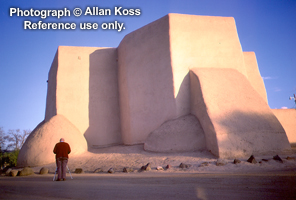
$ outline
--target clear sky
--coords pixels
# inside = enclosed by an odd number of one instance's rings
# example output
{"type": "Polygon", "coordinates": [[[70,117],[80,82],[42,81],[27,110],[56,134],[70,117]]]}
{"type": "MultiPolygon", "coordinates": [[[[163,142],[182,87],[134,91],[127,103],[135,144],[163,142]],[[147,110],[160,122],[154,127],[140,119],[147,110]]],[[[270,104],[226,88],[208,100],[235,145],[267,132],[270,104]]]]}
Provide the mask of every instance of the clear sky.
{"type": "Polygon", "coordinates": [[[47,89],[48,73],[58,46],[83,46],[106,47],[117,47],[125,35],[137,29],[170,13],[217,16],[230,16],[235,18],[238,33],[243,51],[255,51],[261,75],[263,77],[268,97],[270,108],[295,107],[294,102],[289,99],[296,91],[296,0],[148,0],[101,1],[97,0],[68,0],[30,1],[0,0],[0,59],[0,124],[5,130],[12,129],[33,129],[44,119],[47,89]],[[22,10],[62,10],[66,8],[71,11],[71,16],[58,18],[54,17],[48,17],[44,19],[37,17],[10,15],[10,8],[18,8],[22,10]],[[24,21],[30,21],[34,23],[40,21],[47,23],[52,22],[64,23],[68,22],[77,24],[76,30],[24,30],[24,21]],[[124,23],[125,29],[121,31],[115,30],[104,30],[100,28],[96,30],[80,30],[79,23],[84,22],[98,23],[100,27],[103,22],[115,22],[124,23]],[[111,9],[112,16],[85,16],[75,17],[72,11],[76,8],[81,8],[83,13],[87,7],[95,7],[111,9]],[[141,9],[141,16],[114,16],[114,7],[120,7],[124,8],[141,9]]]}

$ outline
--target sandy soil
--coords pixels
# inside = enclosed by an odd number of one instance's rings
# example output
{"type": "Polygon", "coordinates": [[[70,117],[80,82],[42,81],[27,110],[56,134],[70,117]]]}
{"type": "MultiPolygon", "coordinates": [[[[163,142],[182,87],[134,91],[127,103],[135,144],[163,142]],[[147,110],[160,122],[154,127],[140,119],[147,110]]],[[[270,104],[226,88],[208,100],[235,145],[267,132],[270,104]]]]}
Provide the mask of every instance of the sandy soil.
{"type": "MultiPolygon", "coordinates": [[[[135,170],[133,173],[137,173],[142,166],[150,162],[152,168],[151,172],[160,173],[170,173],[174,172],[183,173],[238,173],[259,172],[282,171],[291,171],[296,172],[296,159],[286,160],[287,156],[296,158],[296,148],[294,147],[291,155],[279,155],[282,159],[284,163],[280,163],[272,158],[276,155],[254,156],[258,163],[254,164],[247,162],[247,158],[240,159],[241,163],[237,164],[233,164],[233,159],[227,159],[222,161],[227,164],[223,166],[216,166],[217,158],[207,151],[201,152],[173,153],[160,153],[148,152],[143,150],[143,145],[136,145],[132,146],[116,146],[98,149],[92,149],[81,156],[71,157],[71,153],[68,165],[72,173],[77,168],[82,168],[87,173],[93,173],[95,169],[102,168],[104,174],[112,167],[117,173],[122,172],[124,167],[129,167],[135,170]],[[183,169],[179,168],[180,163],[190,164],[192,166],[187,169],[183,169]],[[172,167],[167,170],[156,170],[156,167],[160,166],[164,168],[168,165],[172,167]],[[204,162],[208,163],[208,166],[201,166],[204,162]],[[269,161],[262,161],[263,158],[269,161]]],[[[43,166],[34,167],[34,171],[37,172],[43,167],[47,167],[52,172],[54,172],[56,168],[55,163],[43,166]]]]}
{"type": "MultiPolygon", "coordinates": [[[[255,157],[258,163],[254,164],[248,163],[247,158],[241,159],[241,164],[233,164],[233,159],[225,160],[225,166],[216,166],[217,159],[208,152],[166,153],[157,153],[147,152],[143,150],[143,145],[136,145],[134,146],[117,146],[99,149],[93,149],[82,156],[70,157],[68,165],[72,173],[73,178],[72,180],[68,173],[66,181],[53,181],[54,173],[56,167],[54,163],[42,166],[34,167],[35,174],[30,176],[22,177],[16,177],[0,176],[0,199],[108,199],[166,199],[170,200],[177,199],[200,199],[204,200],[213,199],[248,199],[296,199],[296,160],[286,160],[287,155],[279,155],[283,160],[283,164],[273,159],[273,155],[255,157]],[[140,167],[150,162],[153,170],[140,172],[140,167]],[[43,167],[48,167],[51,173],[44,175],[39,175],[39,170],[43,167]],[[129,173],[122,173],[123,167],[131,167],[136,171],[129,173]],[[157,165],[164,167],[169,164],[173,167],[167,170],[156,170],[157,165]],[[190,164],[192,166],[187,169],[183,169],[179,168],[180,163],[190,164]],[[81,168],[86,172],[82,174],[77,174],[73,173],[76,168],[81,168]],[[96,168],[102,168],[104,172],[98,173],[92,173],[96,168]],[[116,172],[113,174],[106,173],[109,168],[114,168],[116,172]],[[201,166],[203,162],[207,162],[208,166],[201,166]],[[265,159],[269,161],[261,161],[265,159]]],[[[290,157],[296,157],[296,148],[294,148],[290,157]]]]}

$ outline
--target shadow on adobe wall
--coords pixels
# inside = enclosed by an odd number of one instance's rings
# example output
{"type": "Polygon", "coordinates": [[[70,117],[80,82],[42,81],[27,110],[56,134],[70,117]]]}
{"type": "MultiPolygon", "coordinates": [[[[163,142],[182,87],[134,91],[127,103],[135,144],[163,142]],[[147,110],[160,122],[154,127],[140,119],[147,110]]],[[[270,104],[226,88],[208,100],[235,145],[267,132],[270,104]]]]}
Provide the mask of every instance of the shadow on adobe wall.
{"type": "Polygon", "coordinates": [[[237,151],[236,153],[239,155],[243,155],[247,156],[254,155],[277,154],[287,154],[291,153],[290,143],[289,142],[284,129],[272,112],[269,113],[251,112],[234,111],[229,114],[224,116],[216,121],[216,126],[219,131],[220,135],[227,132],[227,136],[219,140],[219,145],[220,151],[225,151],[225,155],[226,154],[232,154],[232,151],[237,151]],[[225,150],[227,149],[227,153],[225,150]]]}
{"type": "MultiPolygon", "coordinates": [[[[120,129],[118,85],[110,85],[113,83],[117,83],[118,74],[117,73],[117,66],[112,57],[117,53],[112,49],[102,50],[98,50],[90,55],[90,65],[89,106],[89,128],[84,134],[88,142],[88,150],[93,153],[116,153],[125,154],[132,153],[149,154],[154,155],[150,152],[146,152],[143,148],[143,144],[140,144],[129,146],[122,145],[120,129]],[[110,145],[93,145],[96,140],[97,144],[101,141],[107,141],[113,134],[113,141],[109,142],[110,145]],[[109,64],[103,65],[102,63],[102,59],[104,60],[108,59],[109,64]],[[107,149],[102,149],[102,147],[112,146],[107,149]]],[[[177,96],[174,100],[177,113],[176,118],[191,114],[190,105],[190,77],[188,71],[181,84],[177,96]]],[[[166,120],[159,125],[161,126],[166,120]]],[[[198,155],[199,158],[202,155],[198,155]]]]}
{"type": "Polygon", "coordinates": [[[118,82],[117,56],[117,52],[116,48],[104,48],[99,50],[94,51],[89,57],[89,126],[84,135],[88,143],[88,149],[100,147],[117,144],[121,144],[120,121],[118,82]]]}
{"type": "MultiPolygon", "coordinates": [[[[240,94],[241,87],[236,87],[230,84],[229,80],[222,77],[218,80],[209,79],[212,75],[212,71],[204,71],[199,72],[198,70],[190,73],[191,89],[191,96],[192,114],[195,114],[200,121],[206,135],[207,148],[210,150],[216,146],[216,149],[214,149],[215,155],[225,157],[236,155],[242,156],[246,153],[251,154],[254,152],[262,153],[274,151],[289,150],[289,143],[287,137],[283,128],[277,119],[273,114],[267,104],[261,102],[250,95],[257,95],[251,90],[249,95],[241,95],[245,103],[240,106],[236,104],[241,102],[233,96],[232,91],[240,94]],[[201,88],[201,79],[203,82],[203,91],[201,88]],[[217,92],[219,88],[222,89],[218,95],[217,92]],[[226,87],[224,92],[221,84],[226,87]],[[199,73],[200,77],[199,77],[194,73],[199,73]]],[[[220,74],[214,71],[214,76],[220,74]]],[[[245,86],[248,86],[248,82],[245,82],[245,86]]],[[[231,73],[234,71],[228,71],[231,73]]]]}

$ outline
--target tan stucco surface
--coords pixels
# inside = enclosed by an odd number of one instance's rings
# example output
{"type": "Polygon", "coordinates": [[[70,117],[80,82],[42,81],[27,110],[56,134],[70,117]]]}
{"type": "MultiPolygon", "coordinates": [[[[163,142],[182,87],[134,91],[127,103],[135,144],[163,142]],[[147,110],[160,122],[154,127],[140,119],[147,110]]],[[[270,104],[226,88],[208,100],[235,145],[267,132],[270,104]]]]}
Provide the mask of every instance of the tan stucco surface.
{"type": "Polygon", "coordinates": [[[147,138],[144,144],[144,149],[148,151],[159,152],[185,152],[192,151],[205,150],[206,148],[205,137],[204,132],[199,122],[195,116],[190,114],[173,120],[170,120],[164,123],[157,129],[152,132],[147,138]]]}
{"type": "Polygon", "coordinates": [[[215,155],[222,158],[245,157],[252,155],[258,155],[276,153],[287,153],[291,150],[288,139],[283,128],[265,101],[250,84],[247,78],[236,70],[230,69],[219,69],[215,68],[201,69],[192,69],[191,77],[191,86],[192,96],[191,101],[192,113],[197,116],[204,130],[206,138],[207,148],[215,155]]]}
{"type": "Polygon", "coordinates": [[[149,134],[164,122],[171,119],[190,114],[190,87],[189,70],[194,67],[205,68],[213,67],[224,68],[233,68],[238,70],[247,77],[242,49],[237,35],[235,23],[233,17],[219,17],[199,16],[175,14],[170,14],[143,27],[129,34],[123,39],[118,48],[119,66],[119,82],[122,136],[124,144],[132,144],[143,143],[149,134]]]}
{"type": "Polygon", "coordinates": [[[86,138],[90,146],[102,146],[121,143],[119,109],[119,105],[117,77],[117,53],[116,48],[79,47],[78,47],[59,46],[58,50],[49,73],[48,90],[45,121],[47,121],[56,114],[60,114],[64,116],[79,129],[79,130],[86,138]]]}
{"type": "Polygon", "coordinates": [[[253,87],[260,95],[266,102],[268,102],[267,97],[265,86],[259,70],[256,57],[255,52],[245,52],[243,53],[244,57],[245,67],[247,72],[247,76],[249,81],[253,87]]]}
{"type": "Polygon", "coordinates": [[[59,53],[58,49],[55,55],[55,56],[48,74],[47,87],[46,109],[45,112],[45,121],[49,121],[51,117],[57,115],[57,105],[56,101],[57,91],[57,72],[59,63],[58,62],[59,53]]]}
{"type": "MultiPolygon", "coordinates": [[[[34,132],[41,132],[50,136],[57,134],[40,129],[52,120],[70,123],[87,142],[88,148],[98,148],[118,144],[132,145],[141,143],[145,143],[145,150],[165,152],[191,151],[206,148],[215,155],[223,158],[286,152],[290,150],[289,142],[284,130],[288,132],[290,142],[294,141],[290,127],[295,127],[283,119],[285,114],[277,114],[278,120],[267,104],[267,98],[264,83],[262,79],[254,52],[243,52],[236,29],[234,18],[230,17],[221,17],[169,14],[126,35],[117,48],[81,47],[60,46],[55,56],[49,72],[45,119],[43,123],[36,128],[34,132]],[[194,114],[200,125],[197,129],[192,121],[186,129],[180,118],[194,114]],[[181,142],[176,144],[177,139],[181,142]]],[[[28,139],[28,144],[33,140],[38,148],[25,145],[20,156],[21,163],[25,164],[25,160],[32,152],[33,147],[36,151],[42,144],[31,135],[28,139]]],[[[38,159],[29,163],[39,163],[38,159]]]]}
{"type": "Polygon", "coordinates": [[[190,113],[190,87],[189,70],[196,67],[201,68],[232,68],[236,69],[247,76],[244,64],[242,49],[240,43],[237,33],[234,18],[230,17],[197,16],[194,15],[169,14],[169,32],[171,59],[171,63],[174,85],[174,95],[176,103],[176,111],[178,117],[190,113]]]}
{"type": "MultiPolygon", "coordinates": [[[[247,75],[244,63],[244,58],[237,32],[234,17],[228,17],[200,16],[193,15],[173,14],[169,14],[170,35],[171,55],[172,65],[174,69],[173,71],[180,72],[180,69],[203,68],[229,68],[236,69],[245,76],[247,75]]],[[[174,75],[179,73],[173,73],[174,75]]]]}
{"type": "Polygon", "coordinates": [[[285,130],[289,141],[291,145],[296,146],[296,109],[272,109],[272,111],[280,122],[285,130]]]}
{"type": "Polygon", "coordinates": [[[62,115],[56,115],[46,122],[44,121],[39,124],[32,132],[27,139],[24,144],[20,151],[17,162],[17,166],[37,166],[50,163],[55,162],[55,156],[53,153],[54,145],[59,142],[60,138],[64,138],[66,142],[70,145],[71,149],[71,154],[70,152],[69,157],[82,154],[87,150],[87,143],[84,137],[74,125],[62,115]]]}
{"type": "Polygon", "coordinates": [[[125,36],[118,48],[119,87],[120,99],[121,131],[124,144],[130,145],[144,142],[148,135],[166,121],[176,117],[176,105],[174,97],[174,85],[171,64],[169,30],[169,17],[166,16],[125,36]]]}

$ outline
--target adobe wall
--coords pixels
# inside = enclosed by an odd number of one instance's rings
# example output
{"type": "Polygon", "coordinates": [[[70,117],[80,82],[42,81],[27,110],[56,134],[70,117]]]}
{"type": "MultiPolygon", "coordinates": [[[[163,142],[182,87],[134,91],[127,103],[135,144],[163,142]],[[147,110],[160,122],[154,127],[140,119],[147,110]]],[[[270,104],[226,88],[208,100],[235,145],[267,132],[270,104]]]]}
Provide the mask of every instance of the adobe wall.
{"type": "Polygon", "coordinates": [[[56,114],[64,115],[72,124],[76,126],[79,130],[86,138],[90,147],[102,146],[121,143],[118,93],[117,74],[117,53],[116,48],[79,47],[59,46],[58,50],[49,73],[48,86],[47,104],[45,117],[45,121],[47,121],[56,114]]]}
{"type": "Polygon", "coordinates": [[[285,130],[289,141],[292,146],[296,146],[296,109],[272,109],[272,111],[280,122],[285,130]]]}
{"type": "Polygon", "coordinates": [[[120,99],[121,129],[123,143],[130,145],[144,142],[148,135],[165,121],[176,118],[176,105],[174,97],[174,83],[171,64],[169,28],[169,17],[166,16],[125,36],[121,42],[118,48],[119,89],[120,99]]]}
{"type": "Polygon", "coordinates": [[[180,69],[203,68],[230,68],[235,69],[247,77],[247,75],[244,63],[244,58],[241,46],[236,29],[235,21],[233,17],[197,16],[199,15],[169,14],[170,37],[172,66],[173,66],[173,72],[180,72],[180,69]]]}
{"type": "Polygon", "coordinates": [[[192,96],[191,101],[192,113],[197,116],[204,130],[206,139],[207,148],[215,155],[221,158],[227,158],[246,157],[252,155],[256,155],[288,153],[291,149],[285,131],[265,101],[251,85],[247,78],[236,70],[233,69],[203,68],[192,69],[190,76],[191,80],[191,90],[192,96]]]}
{"type": "Polygon", "coordinates": [[[268,103],[266,90],[265,87],[264,82],[261,76],[258,66],[256,57],[255,52],[243,52],[245,65],[246,71],[247,71],[248,79],[254,88],[266,102],[267,103],[268,103]]]}
{"type": "Polygon", "coordinates": [[[129,34],[123,39],[118,48],[119,68],[119,83],[122,135],[124,144],[130,144],[143,143],[149,134],[166,121],[190,114],[190,85],[189,70],[194,67],[203,68],[235,68],[247,77],[244,63],[244,59],[240,43],[237,34],[234,19],[230,17],[218,17],[200,16],[176,14],[170,14],[143,27],[129,34]]]}
{"type": "Polygon", "coordinates": [[[117,144],[121,144],[122,142],[121,136],[120,115],[119,101],[118,78],[117,53],[117,48],[105,48],[103,49],[99,49],[93,52],[89,56],[89,126],[84,135],[90,145],[94,148],[117,144]]]}
{"type": "Polygon", "coordinates": [[[51,117],[55,116],[57,114],[56,99],[57,78],[58,60],[58,56],[59,54],[58,49],[53,60],[51,67],[49,71],[47,83],[47,91],[46,104],[45,117],[45,121],[49,121],[51,117]]]}

